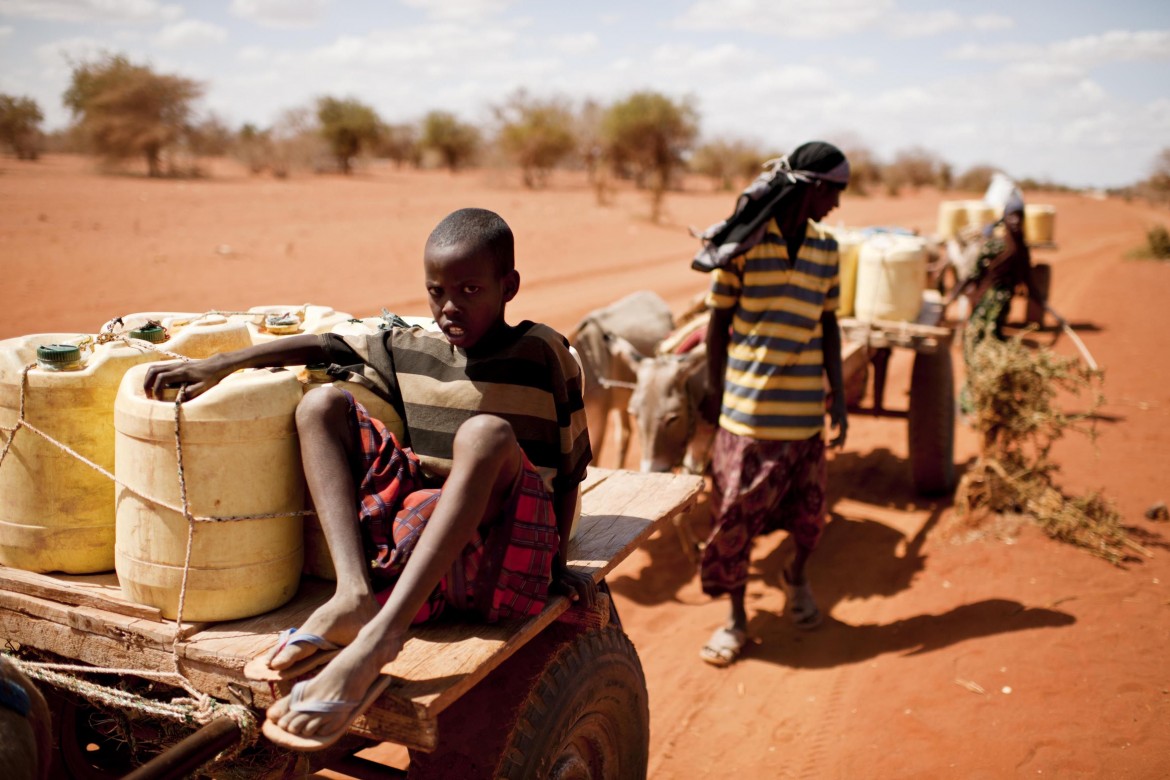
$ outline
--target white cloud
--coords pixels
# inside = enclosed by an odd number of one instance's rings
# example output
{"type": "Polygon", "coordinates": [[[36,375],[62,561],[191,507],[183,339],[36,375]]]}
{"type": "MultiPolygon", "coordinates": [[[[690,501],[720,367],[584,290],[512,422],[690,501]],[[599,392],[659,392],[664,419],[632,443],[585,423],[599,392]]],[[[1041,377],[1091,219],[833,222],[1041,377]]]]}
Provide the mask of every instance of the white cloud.
{"type": "Polygon", "coordinates": [[[872,57],[836,56],[830,59],[830,63],[835,71],[842,72],[851,75],[864,75],[872,72],[879,67],[878,61],[872,57]]]}
{"type": "Polygon", "coordinates": [[[376,66],[390,64],[409,64],[417,72],[466,73],[465,62],[476,61],[476,75],[490,65],[507,59],[509,50],[516,44],[516,33],[504,27],[469,26],[436,24],[417,27],[375,31],[363,36],[342,36],[329,45],[309,51],[308,58],[315,62],[342,65],[376,66]],[[450,57],[449,52],[459,52],[459,58],[450,57]]]}
{"type": "Polygon", "coordinates": [[[991,31],[1009,29],[1014,28],[1015,24],[1013,18],[995,14],[985,14],[971,17],[969,21],[975,29],[986,31],[991,31]]]}
{"type": "Polygon", "coordinates": [[[94,38],[81,36],[59,40],[41,45],[36,48],[36,57],[43,64],[51,67],[60,66],[67,61],[84,61],[96,59],[110,50],[107,43],[94,38]]]}
{"type": "Polygon", "coordinates": [[[749,49],[728,43],[702,49],[685,45],[669,44],[656,47],[650,54],[650,62],[662,69],[661,75],[671,75],[677,78],[684,76],[691,79],[723,82],[725,78],[757,68],[766,67],[769,63],[749,49]]]}
{"type": "Polygon", "coordinates": [[[724,30],[738,30],[780,37],[819,39],[832,38],[876,26],[893,10],[895,0],[697,0],[674,22],[677,27],[707,31],[724,30]]]}
{"type": "Polygon", "coordinates": [[[1041,61],[1056,61],[1081,67],[1091,67],[1109,62],[1170,59],[1170,30],[1125,31],[1117,30],[1100,34],[1054,42],[1046,45],[1020,44],[1001,44],[989,46],[974,44],[967,44],[953,51],[950,55],[952,59],[997,62],[1028,60],[1041,61]]]}
{"type": "Polygon", "coordinates": [[[890,32],[896,37],[924,37],[938,34],[961,28],[964,23],[963,17],[953,10],[941,10],[917,14],[899,14],[889,25],[890,32]]]}
{"type": "Polygon", "coordinates": [[[1048,47],[1048,53],[1056,58],[1089,66],[1112,61],[1161,60],[1170,59],[1170,30],[1124,31],[1119,30],[1055,43],[1048,47]]]}
{"type": "Polygon", "coordinates": [[[197,20],[185,20],[167,26],[154,36],[152,40],[158,46],[162,48],[177,48],[223,42],[228,37],[225,29],[213,24],[197,20]]]}
{"type": "Polygon", "coordinates": [[[600,43],[599,38],[591,32],[583,32],[557,36],[550,39],[549,43],[554,50],[567,55],[579,55],[589,53],[597,50],[600,43]]]}
{"type": "Polygon", "coordinates": [[[785,67],[766,69],[756,74],[751,81],[751,91],[769,101],[784,102],[784,98],[796,95],[826,95],[833,86],[832,80],[826,72],[818,68],[810,66],[787,66],[785,67]]]}
{"type": "Polygon", "coordinates": [[[0,39],[6,38],[12,35],[13,31],[13,28],[9,26],[0,26],[0,39]]]}
{"type": "Polygon", "coordinates": [[[948,9],[914,14],[906,13],[895,15],[886,26],[893,37],[898,38],[927,37],[955,31],[973,30],[992,31],[1013,28],[1014,22],[1011,18],[1000,15],[990,14],[971,16],[964,16],[953,10],[948,9]]]}
{"type": "Polygon", "coordinates": [[[332,0],[232,0],[230,11],[235,16],[252,21],[263,26],[278,28],[306,28],[314,26],[323,19],[328,8],[332,4],[332,0]]]}
{"type": "Polygon", "coordinates": [[[238,59],[243,62],[256,63],[268,61],[270,58],[270,52],[266,47],[258,45],[249,45],[241,48],[237,54],[238,59]]]}
{"type": "Polygon", "coordinates": [[[435,19],[467,21],[501,13],[514,4],[516,0],[402,0],[403,4],[412,7],[425,11],[429,17],[435,19]]]}
{"type": "Polygon", "coordinates": [[[995,44],[991,45],[971,43],[967,43],[952,50],[947,56],[951,59],[965,61],[1002,62],[1039,57],[1043,51],[1040,46],[1026,44],[1008,43],[995,44]]]}
{"type": "Polygon", "coordinates": [[[105,22],[144,22],[179,19],[182,15],[182,8],[178,5],[160,3],[155,0],[0,0],[0,14],[40,20],[82,23],[105,22]]]}

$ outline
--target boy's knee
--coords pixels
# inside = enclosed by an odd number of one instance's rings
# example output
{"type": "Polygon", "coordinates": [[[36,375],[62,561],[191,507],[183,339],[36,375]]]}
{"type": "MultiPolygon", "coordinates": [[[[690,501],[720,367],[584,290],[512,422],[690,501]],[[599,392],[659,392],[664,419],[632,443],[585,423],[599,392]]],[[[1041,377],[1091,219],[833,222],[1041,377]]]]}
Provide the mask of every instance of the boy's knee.
{"type": "Polygon", "coordinates": [[[312,425],[326,420],[331,421],[337,420],[345,414],[348,409],[348,401],[340,389],[327,385],[322,385],[311,390],[304,396],[296,408],[295,417],[298,431],[307,425],[312,425]]]}
{"type": "Polygon", "coordinates": [[[518,446],[514,431],[509,423],[502,418],[493,415],[481,414],[470,418],[459,427],[455,435],[454,450],[456,455],[486,457],[500,456],[511,452],[518,446]]]}

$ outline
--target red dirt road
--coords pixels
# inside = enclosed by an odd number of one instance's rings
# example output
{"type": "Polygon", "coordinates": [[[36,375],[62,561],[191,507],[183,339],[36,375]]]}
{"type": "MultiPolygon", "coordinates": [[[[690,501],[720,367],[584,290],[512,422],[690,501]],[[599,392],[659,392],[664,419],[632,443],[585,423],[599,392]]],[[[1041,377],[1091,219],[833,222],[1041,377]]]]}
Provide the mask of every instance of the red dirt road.
{"type": "MultiPolygon", "coordinates": [[[[734,667],[722,671],[701,663],[696,651],[725,617],[725,604],[705,598],[673,532],[655,536],[610,578],[627,633],[638,647],[649,686],[652,725],[650,775],[657,780],[704,778],[1170,777],[1170,525],[1149,522],[1142,512],[1157,500],[1170,501],[1170,369],[1170,331],[1160,318],[1170,296],[1170,264],[1126,259],[1154,222],[1170,223],[1170,214],[1138,204],[1041,193],[1031,199],[1057,206],[1057,249],[1035,253],[1053,267],[1052,305],[1072,322],[1106,373],[1105,405],[1096,446],[1078,437],[1057,444],[1058,480],[1069,492],[1104,491],[1154,555],[1116,568],[1027,527],[1010,539],[960,537],[953,528],[950,503],[922,501],[910,487],[904,419],[853,415],[848,445],[829,464],[832,520],[809,571],[827,620],[819,630],[801,634],[786,623],[777,575],[791,548],[781,533],[758,543],[748,597],[754,643],[734,667]]],[[[223,163],[210,180],[182,182],[95,175],[85,159],[50,157],[36,164],[0,158],[0,338],[50,331],[92,332],[111,317],[136,311],[198,311],[313,302],[365,317],[381,310],[423,314],[420,249],[433,223],[457,206],[478,205],[500,211],[516,232],[522,289],[510,317],[540,319],[567,333],[582,314],[636,289],[655,289],[679,312],[706,281],[687,267],[696,245],[685,226],[705,226],[729,213],[734,195],[703,189],[668,196],[664,223],[648,224],[644,196],[623,190],[602,208],[581,180],[565,176],[546,192],[527,192],[503,172],[422,173],[379,167],[350,178],[252,179],[223,163]]],[[[925,191],[899,198],[848,198],[830,220],[858,226],[888,224],[933,231],[940,195],[925,191]]],[[[895,352],[886,395],[886,407],[905,410],[910,360],[895,352]]],[[[1035,339],[1073,355],[1072,342],[1049,329],[1035,339]]],[[[958,463],[975,456],[971,431],[959,429],[958,463]]],[[[700,532],[707,521],[700,510],[690,520],[700,532]]]]}

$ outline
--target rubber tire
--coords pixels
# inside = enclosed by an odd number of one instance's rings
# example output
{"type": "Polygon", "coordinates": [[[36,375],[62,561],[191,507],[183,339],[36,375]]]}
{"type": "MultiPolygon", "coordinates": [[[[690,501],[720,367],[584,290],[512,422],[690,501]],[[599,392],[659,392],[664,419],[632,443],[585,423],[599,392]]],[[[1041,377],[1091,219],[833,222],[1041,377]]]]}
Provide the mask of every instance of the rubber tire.
{"type": "MultiPolygon", "coordinates": [[[[1032,266],[1032,278],[1033,284],[1041,295],[1045,303],[1049,298],[1051,283],[1051,265],[1044,263],[1032,266]]],[[[1046,312],[1043,303],[1035,301],[1029,296],[1026,309],[1025,322],[1029,325],[1035,324],[1042,328],[1046,312]]]]}
{"type": "Polygon", "coordinates": [[[955,425],[955,396],[952,360],[949,350],[943,349],[933,353],[917,352],[913,363],[908,420],[909,453],[913,485],[918,493],[929,496],[943,495],[953,491],[955,484],[954,449],[955,425]]]}
{"type": "Polygon", "coordinates": [[[611,625],[604,629],[584,631],[553,654],[519,709],[515,725],[507,739],[496,776],[513,780],[548,778],[552,780],[645,780],[648,771],[649,739],[648,697],[643,670],[632,643],[619,627],[611,625]]]}

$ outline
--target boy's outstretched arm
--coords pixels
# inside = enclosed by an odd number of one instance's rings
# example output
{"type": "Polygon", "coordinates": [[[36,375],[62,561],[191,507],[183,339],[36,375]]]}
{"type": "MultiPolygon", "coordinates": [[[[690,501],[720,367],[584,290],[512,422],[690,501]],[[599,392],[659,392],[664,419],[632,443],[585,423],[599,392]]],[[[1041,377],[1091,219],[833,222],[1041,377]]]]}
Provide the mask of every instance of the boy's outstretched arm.
{"type": "Polygon", "coordinates": [[[320,345],[317,334],[303,334],[216,355],[202,360],[152,364],[147,371],[143,387],[148,398],[161,399],[164,389],[186,386],[185,398],[189,400],[209,390],[225,377],[238,369],[306,364],[325,361],[327,355],[320,345]]]}
{"type": "Polygon", "coordinates": [[[557,555],[554,559],[552,575],[553,579],[552,586],[553,591],[561,595],[566,595],[572,600],[581,604],[588,609],[592,609],[596,601],[597,586],[591,575],[569,569],[567,565],[570,536],[576,505],[579,487],[575,487],[569,491],[557,492],[554,496],[554,506],[560,538],[560,548],[557,555]]]}

